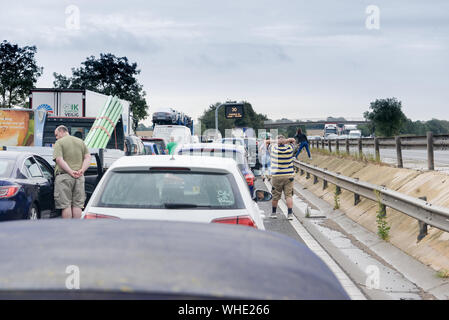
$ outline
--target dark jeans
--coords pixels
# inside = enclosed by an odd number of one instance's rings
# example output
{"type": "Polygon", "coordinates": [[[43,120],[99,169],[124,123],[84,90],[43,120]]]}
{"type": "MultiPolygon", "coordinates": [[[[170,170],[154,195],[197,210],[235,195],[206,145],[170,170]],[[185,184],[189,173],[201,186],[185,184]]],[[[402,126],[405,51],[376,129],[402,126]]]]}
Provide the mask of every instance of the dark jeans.
{"type": "Polygon", "coordinates": [[[306,142],[301,142],[300,146],[295,156],[295,158],[300,154],[301,150],[305,147],[306,150],[309,158],[311,157],[311,156],[308,143],[306,142]]]}

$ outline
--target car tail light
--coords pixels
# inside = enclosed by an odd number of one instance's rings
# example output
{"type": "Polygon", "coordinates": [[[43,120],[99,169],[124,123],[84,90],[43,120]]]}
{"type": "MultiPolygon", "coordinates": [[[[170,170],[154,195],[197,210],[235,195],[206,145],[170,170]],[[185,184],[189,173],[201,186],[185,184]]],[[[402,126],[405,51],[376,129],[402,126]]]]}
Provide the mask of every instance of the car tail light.
{"type": "Polygon", "coordinates": [[[250,216],[234,216],[236,217],[232,217],[218,218],[213,220],[212,223],[216,223],[233,224],[244,225],[256,228],[257,230],[257,227],[255,223],[250,216]]]}
{"type": "Polygon", "coordinates": [[[20,188],[19,186],[4,186],[0,187],[0,197],[1,199],[5,198],[9,198],[15,196],[18,192],[20,188]]]}
{"type": "Polygon", "coordinates": [[[100,214],[86,213],[84,217],[84,219],[119,219],[118,217],[106,215],[100,214]]]}
{"type": "Polygon", "coordinates": [[[249,173],[250,174],[246,174],[245,177],[246,180],[248,185],[251,186],[255,185],[254,184],[254,178],[255,178],[253,174],[249,173]]]}

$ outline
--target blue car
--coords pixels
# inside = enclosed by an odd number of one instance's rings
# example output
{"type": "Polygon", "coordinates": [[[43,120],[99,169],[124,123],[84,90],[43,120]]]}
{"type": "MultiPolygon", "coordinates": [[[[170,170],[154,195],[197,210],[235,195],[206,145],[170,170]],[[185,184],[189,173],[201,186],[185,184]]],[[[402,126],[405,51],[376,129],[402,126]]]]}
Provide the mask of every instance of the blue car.
{"type": "Polygon", "coordinates": [[[166,154],[164,149],[158,144],[154,142],[149,142],[143,141],[144,146],[146,155],[164,155],[166,154]]]}
{"type": "Polygon", "coordinates": [[[26,152],[0,151],[0,221],[23,219],[37,219],[45,217],[52,217],[60,215],[60,210],[55,210],[54,199],[54,171],[51,165],[43,158],[35,154],[26,152]]]}

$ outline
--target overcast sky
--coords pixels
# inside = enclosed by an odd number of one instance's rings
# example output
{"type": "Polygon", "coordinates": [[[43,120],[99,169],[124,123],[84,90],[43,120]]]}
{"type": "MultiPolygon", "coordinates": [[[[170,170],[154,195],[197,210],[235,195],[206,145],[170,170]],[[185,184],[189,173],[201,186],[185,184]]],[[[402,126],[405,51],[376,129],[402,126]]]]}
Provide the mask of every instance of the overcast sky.
{"type": "Polygon", "coordinates": [[[412,120],[449,119],[449,0],[424,1],[416,0],[359,0],[273,1],[257,0],[223,1],[207,0],[123,1],[104,0],[76,1],[10,1],[0,0],[0,38],[21,45],[37,45],[37,63],[44,68],[44,74],[37,82],[37,87],[53,87],[53,72],[69,75],[72,67],[78,67],[87,56],[108,53],[127,57],[141,68],[139,79],[146,91],[151,113],[159,107],[172,107],[198,118],[211,103],[228,100],[245,100],[250,102],[257,112],[267,114],[270,119],[286,118],[293,119],[338,116],[361,118],[371,102],[378,98],[396,97],[403,102],[403,112],[412,120]],[[373,15],[365,12],[370,4],[379,7],[379,29],[368,29],[365,22],[373,15]],[[79,29],[73,29],[71,14],[65,11],[70,4],[79,8],[79,29]]]}

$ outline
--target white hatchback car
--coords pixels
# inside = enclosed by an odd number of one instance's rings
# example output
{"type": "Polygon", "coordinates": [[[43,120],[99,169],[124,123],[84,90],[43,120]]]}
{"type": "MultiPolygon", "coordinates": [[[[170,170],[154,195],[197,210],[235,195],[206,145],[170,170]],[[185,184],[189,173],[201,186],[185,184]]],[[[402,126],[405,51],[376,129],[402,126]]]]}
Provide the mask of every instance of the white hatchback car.
{"type": "Polygon", "coordinates": [[[271,200],[271,193],[260,190],[255,190],[253,199],[249,192],[247,185],[235,160],[227,158],[221,158],[198,156],[143,156],[123,157],[114,162],[102,178],[91,197],[81,217],[85,219],[110,218],[181,221],[211,223],[210,222],[245,225],[264,230],[263,215],[256,202],[271,200]]]}

